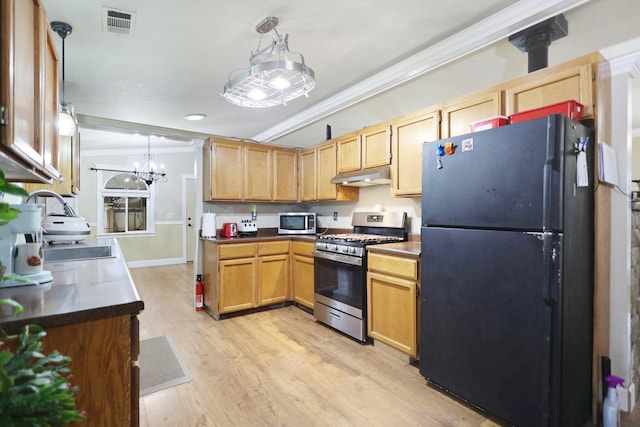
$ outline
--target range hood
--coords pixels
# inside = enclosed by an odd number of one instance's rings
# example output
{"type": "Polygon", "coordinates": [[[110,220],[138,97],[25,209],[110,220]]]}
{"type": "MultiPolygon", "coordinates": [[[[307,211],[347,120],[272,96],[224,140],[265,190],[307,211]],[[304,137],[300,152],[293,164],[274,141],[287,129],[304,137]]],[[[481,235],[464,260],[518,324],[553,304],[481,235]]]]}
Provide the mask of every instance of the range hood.
{"type": "Polygon", "coordinates": [[[339,184],[345,186],[363,187],[370,186],[388,184],[390,183],[390,166],[381,166],[372,168],[338,174],[331,180],[331,184],[339,184]]]}

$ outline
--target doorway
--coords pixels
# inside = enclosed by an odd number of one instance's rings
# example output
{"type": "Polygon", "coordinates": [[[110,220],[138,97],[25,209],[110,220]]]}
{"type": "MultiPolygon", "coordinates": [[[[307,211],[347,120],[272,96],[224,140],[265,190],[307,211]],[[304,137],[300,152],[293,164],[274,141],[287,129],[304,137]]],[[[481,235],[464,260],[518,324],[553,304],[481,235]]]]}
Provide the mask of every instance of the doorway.
{"type": "Polygon", "coordinates": [[[184,220],[183,225],[183,257],[186,263],[193,263],[195,256],[195,251],[197,239],[197,231],[198,229],[195,216],[195,180],[193,175],[182,175],[183,215],[184,220]]]}

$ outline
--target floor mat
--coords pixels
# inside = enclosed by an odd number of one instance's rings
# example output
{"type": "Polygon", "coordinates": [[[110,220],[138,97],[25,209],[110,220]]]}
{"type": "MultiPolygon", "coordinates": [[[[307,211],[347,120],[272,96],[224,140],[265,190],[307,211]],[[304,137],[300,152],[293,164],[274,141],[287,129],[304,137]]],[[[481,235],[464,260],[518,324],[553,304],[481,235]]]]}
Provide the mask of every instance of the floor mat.
{"type": "Polygon", "coordinates": [[[169,336],[161,336],[140,341],[140,354],[139,358],[140,374],[140,397],[152,393],[180,384],[191,381],[192,378],[177,348],[169,336]]]}

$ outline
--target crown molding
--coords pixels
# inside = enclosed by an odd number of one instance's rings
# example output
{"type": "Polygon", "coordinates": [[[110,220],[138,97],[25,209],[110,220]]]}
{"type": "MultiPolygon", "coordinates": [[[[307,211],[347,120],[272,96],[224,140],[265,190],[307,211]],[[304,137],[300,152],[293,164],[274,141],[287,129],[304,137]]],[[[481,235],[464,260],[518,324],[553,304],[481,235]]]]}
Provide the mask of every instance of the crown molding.
{"type": "Polygon", "coordinates": [[[591,0],[521,0],[511,6],[415,54],[329,98],[250,138],[256,141],[269,142],[389,89],[413,79],[482,48],[549,18],[586,3],[591,0]]]}

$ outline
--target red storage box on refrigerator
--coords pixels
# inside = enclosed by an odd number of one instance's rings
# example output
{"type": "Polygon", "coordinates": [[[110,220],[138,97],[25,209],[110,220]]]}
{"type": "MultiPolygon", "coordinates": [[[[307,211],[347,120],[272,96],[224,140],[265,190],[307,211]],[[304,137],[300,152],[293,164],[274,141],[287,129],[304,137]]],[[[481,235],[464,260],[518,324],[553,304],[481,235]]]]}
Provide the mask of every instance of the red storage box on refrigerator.
{"type": "Polygon", "coordinates": [[[471,132],[473,132],[490,129],[502,126],[509,124],[509,119],[505,116],[495,116],[474,122],[471,125],[471,132]]]}
{"type": "Polygon", "coordinates": [[[584,111],[584,106],[573,99],[566,101],[550,105],[535,109],[528,110],[513,114],[508,117],[511,124],[517,123],[538,118],[545,117],[552,114],[562,114],[576,121],[579,121],[584,111]]]}

